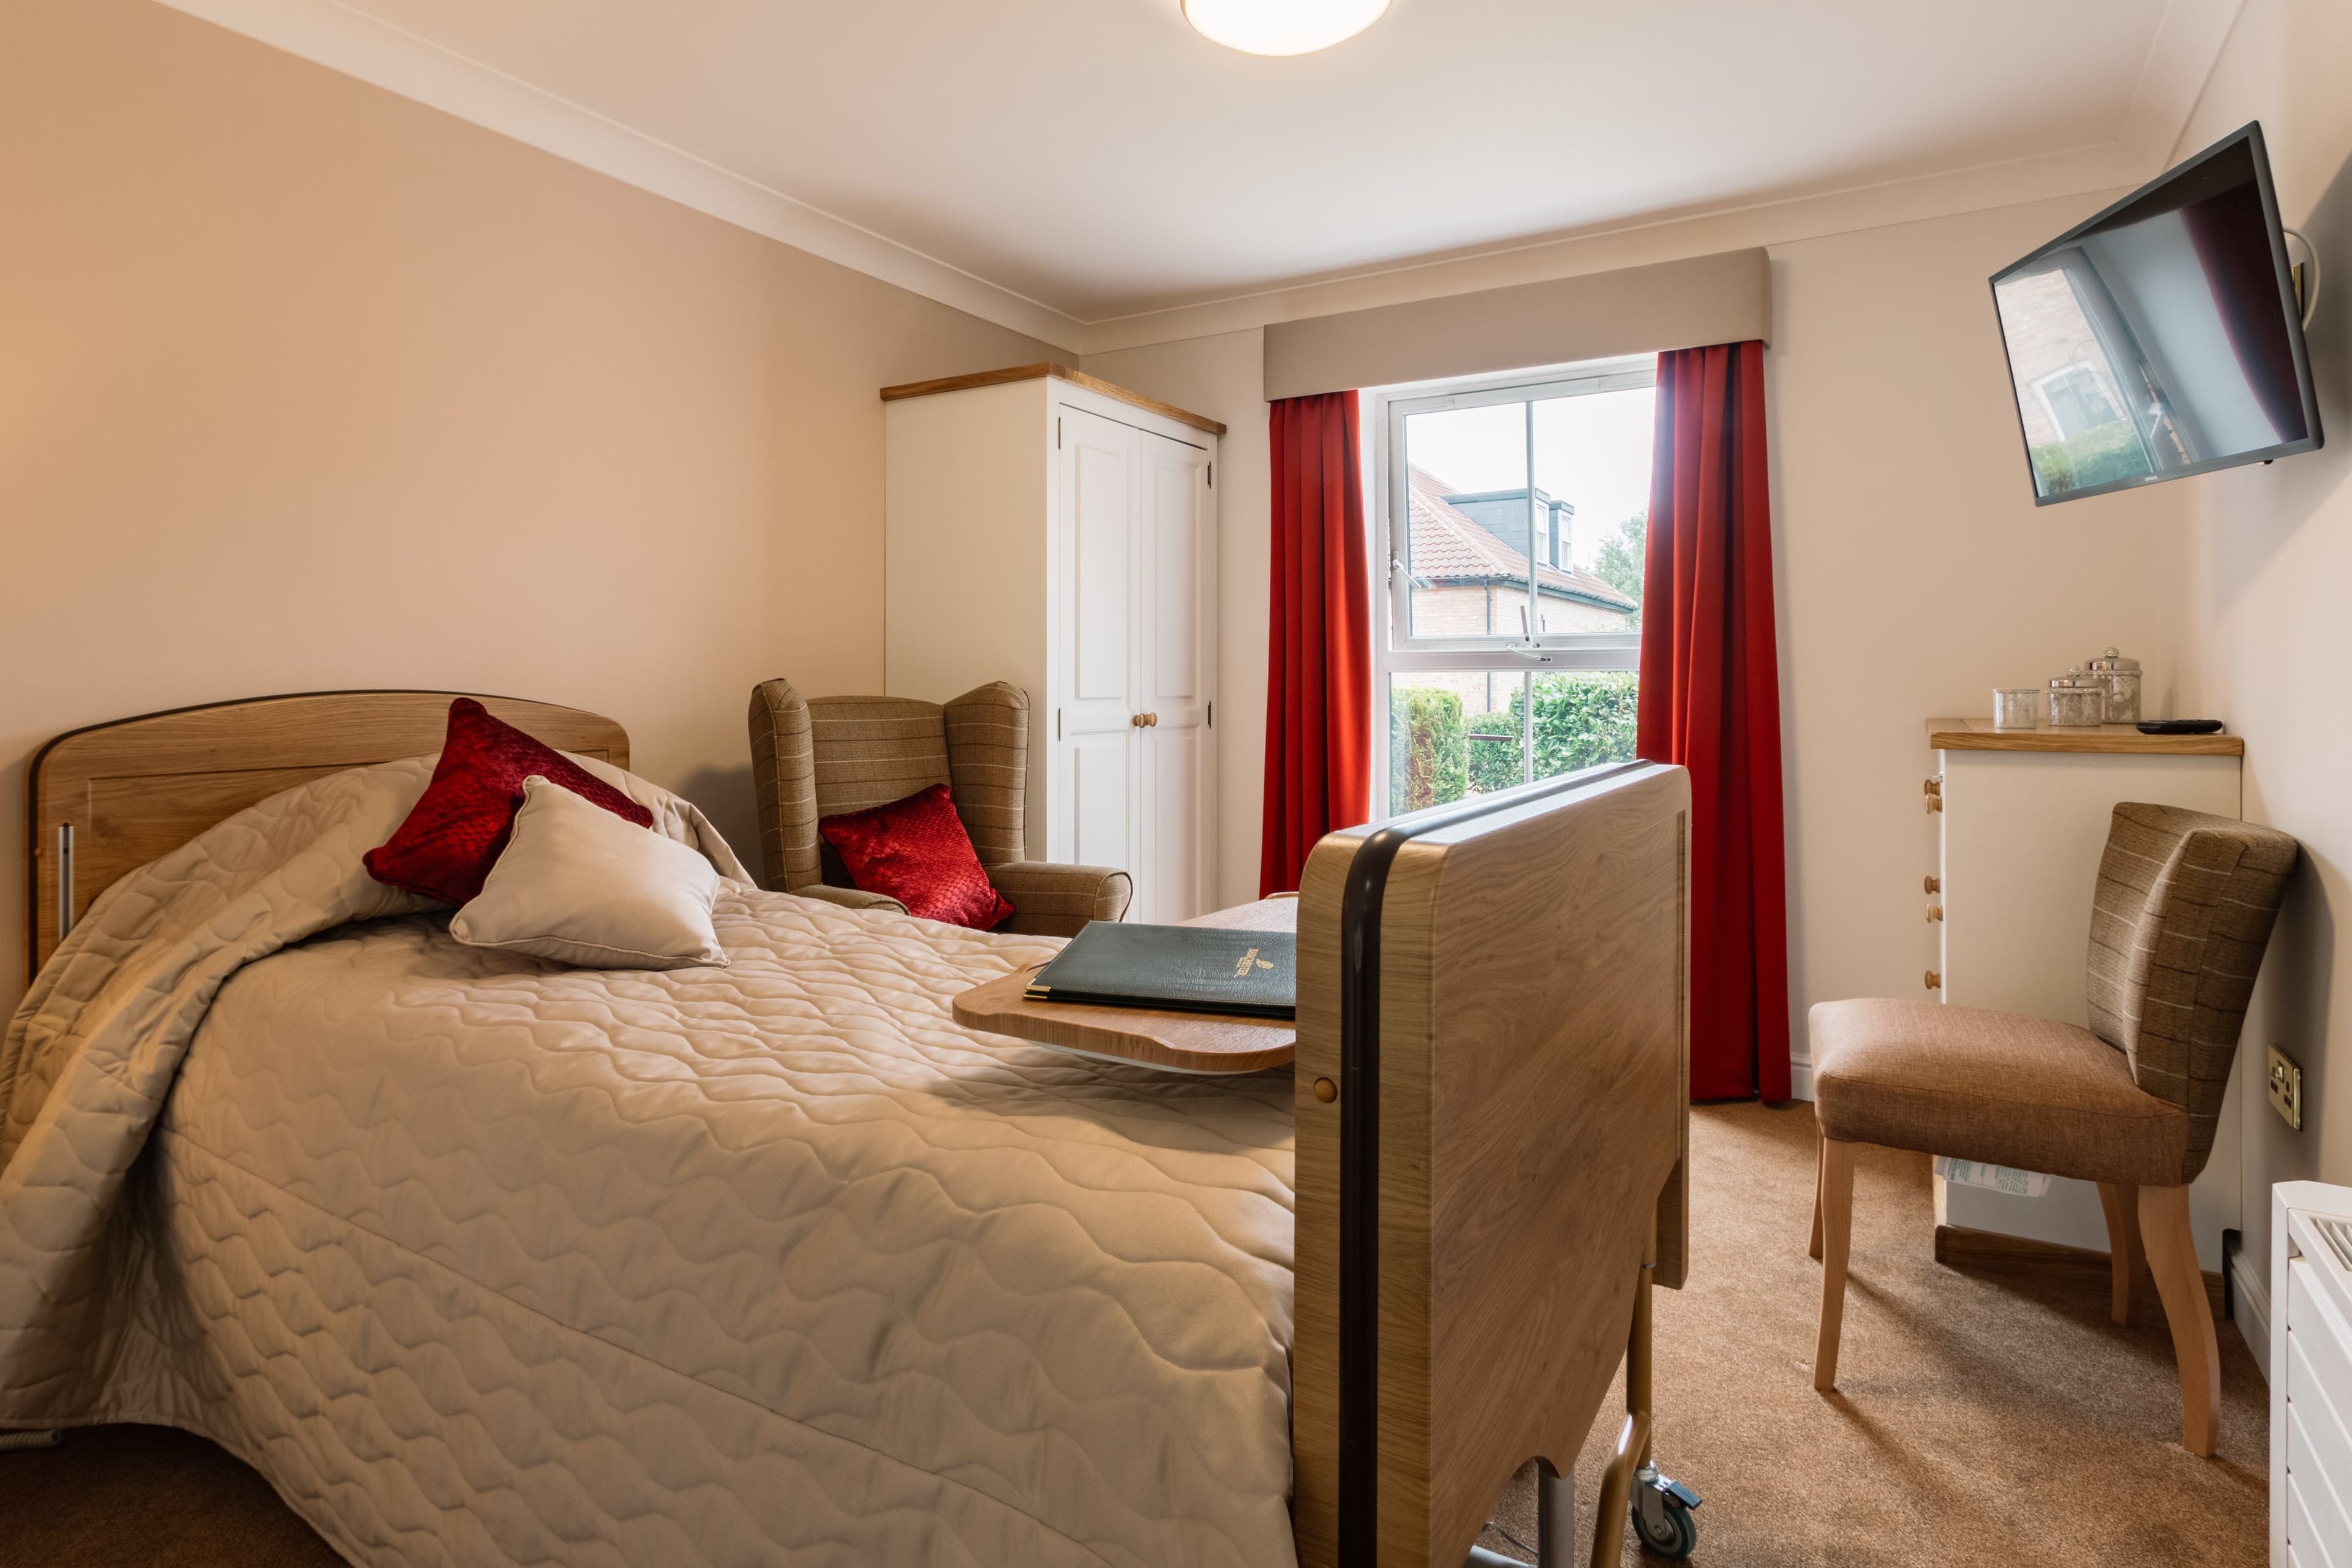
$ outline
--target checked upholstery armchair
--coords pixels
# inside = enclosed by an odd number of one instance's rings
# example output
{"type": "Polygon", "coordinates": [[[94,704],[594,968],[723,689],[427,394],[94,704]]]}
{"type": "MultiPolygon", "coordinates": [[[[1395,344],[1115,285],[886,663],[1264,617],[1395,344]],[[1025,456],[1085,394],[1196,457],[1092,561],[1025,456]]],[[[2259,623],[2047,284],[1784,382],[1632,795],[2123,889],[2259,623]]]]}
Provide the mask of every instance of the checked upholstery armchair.
{"type": "Polygon", "coordinates": [[[1003,930],[1030,935],[1072,936],[1090,921],[1121,919],[1133,895],[1129,873],[1114,868],[1034,861],[1025,858],[1024,816],[1030,703],[1026,693],[1009,683],[992,682],[942,704],[890,697],[805,698],[787,680],[776,678],[755,687],[749,710],[764,881],[770,888],[852,907],[906,910],[898,899],[856,889],[837,856],[817,832],[820,817],[886,805],[938,784],[945,784],[988,878],[1017,910],[1003,930]]]}

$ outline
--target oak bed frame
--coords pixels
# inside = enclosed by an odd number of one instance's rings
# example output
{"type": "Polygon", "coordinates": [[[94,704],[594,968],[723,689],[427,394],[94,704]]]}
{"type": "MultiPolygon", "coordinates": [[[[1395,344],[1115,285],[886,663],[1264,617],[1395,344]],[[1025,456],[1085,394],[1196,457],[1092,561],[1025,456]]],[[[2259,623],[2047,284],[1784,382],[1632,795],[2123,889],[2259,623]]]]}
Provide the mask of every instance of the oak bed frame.
{"type": "MultiPolygon", "coordinates": [[[[1623,1358],[1629,1414],[1603,1484],[1592,1563],[1615,1563],[1630,1493],[1649,1450],[1649,1289],[1683,1282],[1686,1238],[1688,784],[1681,769],[1636,762],[1582,773],[1326,837],[1305,868],[1298,907],[1296,1295],[1293,1375],[1294,1531],[1303,1568],[1454,1568],[1472,1554],[1502,1484],[1531,1457],[1542,1462],[1543,1563],[1563,1566],[1572,1554],[1574,1459],[1623,1358]]],[[[89,727],[54,739],[33,758],[28,784],[28,960],[36,971],[107,885],[246,806],[326,773],[438,751],[453,692],[313,692],[179,710],[89,727]]],[[[489,711],[560,748],[628,765],[627,733],[609,718],[552,704],[483,696],[489,711]]]]}

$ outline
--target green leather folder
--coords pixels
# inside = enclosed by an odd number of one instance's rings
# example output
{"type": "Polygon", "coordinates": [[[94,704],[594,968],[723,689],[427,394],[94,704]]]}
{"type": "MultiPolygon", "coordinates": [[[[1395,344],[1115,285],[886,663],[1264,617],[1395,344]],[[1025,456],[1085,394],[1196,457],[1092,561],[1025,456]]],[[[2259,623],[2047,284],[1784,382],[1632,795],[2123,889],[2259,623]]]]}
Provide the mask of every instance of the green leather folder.
{"type": "Polygon", "coordinates": [[[1296,937],[1290,932],[1096,921],[1089,924],[1034,975],[1024,994],[1028,1000],[1192,1011],[1274,1018],[1296,1016],[1296,937]]]}

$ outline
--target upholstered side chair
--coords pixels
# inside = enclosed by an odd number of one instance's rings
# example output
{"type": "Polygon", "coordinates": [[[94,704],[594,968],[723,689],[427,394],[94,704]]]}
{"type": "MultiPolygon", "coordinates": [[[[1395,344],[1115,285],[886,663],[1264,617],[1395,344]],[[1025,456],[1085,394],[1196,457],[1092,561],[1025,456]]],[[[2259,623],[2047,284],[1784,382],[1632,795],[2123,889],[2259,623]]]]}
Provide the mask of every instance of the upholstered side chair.
{"type": "Polygon", "coordinates": [[[2144,1248],[2169,1325],[2181,1380],[2184,1447],[2203,1457],[2213,1451],[2220,1372],[2215,1328],[2190,1230],[2189,1188],[2210,1155],[2252,988],[2299,848],[2290,836],[2252,824],[2171,807],[2127,803],[2116,806],[2094,894],[2087,981],[2089,1028],[2022,1015],[1909,1001],[1860,1000],[1819,1004],[1810,1014],[1821,1148],[1811,1253],[1824,1266],[1814,1383],[1824,1393],[1835,1387],[1857,1148],[1875,1144],[2063,1175],[2099,1184],[2111,1243],[2113,1321],[2127,1323],[2144,1248]]]}
{"type": "Polygon", "coordinates": [[[770,888],[852,907],[905,910],[897,899],[856,889],[817,826],[820,817],[886,805],[938,784],[946,784],[982,867],[1016,911],[1003,929],[1024,934],[1069,936],[1093,920],[1120,920],[1133,895],[1129,873],[1114,868],[1031,861],[1025,858],[1024,814],[1030,702],[1024,691],[1005,682],[990,683],[943,704],[888,697],[803,698],[788,679],[762,681],[752,693],[749,720],[764,879],[770,888]]]}

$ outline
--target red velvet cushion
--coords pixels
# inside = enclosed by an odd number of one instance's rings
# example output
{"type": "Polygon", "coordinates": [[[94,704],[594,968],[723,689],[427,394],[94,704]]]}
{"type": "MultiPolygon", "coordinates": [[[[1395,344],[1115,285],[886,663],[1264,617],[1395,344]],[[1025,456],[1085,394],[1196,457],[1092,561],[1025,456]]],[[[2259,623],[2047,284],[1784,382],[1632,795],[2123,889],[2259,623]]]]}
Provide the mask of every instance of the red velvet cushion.
{"type": "Polygon", "coordinates": [[[915,916],[985,931],[1010,918],[1016,910],[991,883],[953,805],[948,785],[936,784],[889,805],[821,818],[818,830],[838,853],[857,889],[896,897],[915,916]]]}
{"type": "Polygon", "coordinates": [[[388,842],[362,857],[367,869],[379,881],[459,906],[480,893],[488,874],[508,842],[528,775],[541,776],[639,826],[651,828],[652,812],[528,734],[494,718],[472,698],[459,698],[451,704],[444,749],[426,791],[388,842]]]}

